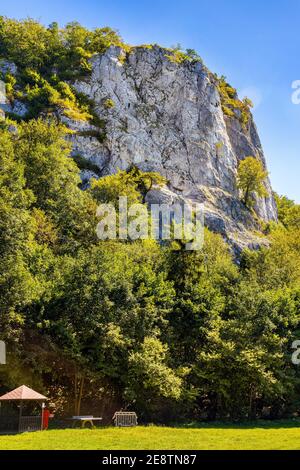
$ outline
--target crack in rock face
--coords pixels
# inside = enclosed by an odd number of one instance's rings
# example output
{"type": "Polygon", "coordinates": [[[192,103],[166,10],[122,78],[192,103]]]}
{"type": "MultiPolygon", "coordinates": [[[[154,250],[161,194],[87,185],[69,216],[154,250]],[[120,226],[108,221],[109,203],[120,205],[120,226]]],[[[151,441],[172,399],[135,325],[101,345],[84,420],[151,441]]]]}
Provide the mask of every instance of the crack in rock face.
{"type": "MultiPolygon", "coordinates": [[[[240,160],[248,156],[255,156],[266,166],[262,148],[252,115],[245,129],[237,119],[224,116],[215,77],[200,63],[173,63],[166,56],[166,50],[158,46],[148,47],[135,47],[127,56],[120,47],[111,47],[103,54],[92,57],[92,76],[84,81],[76,81],[75,88],[93,100],[96,114],[106,122],[106,136],[102,143],[92,136],[72,135],[74,153],[78,153],[98,166],[101,175],[114,173],[119,169],[126,169],[134,164],[144,171],[157,171],[168,179],[168,187],[149,191],[147,202],[175,202],[179,200],[188,203],[195,201],[204,203],[206,224],[211,230],[221,233],[238,251],[247,246],[256,247],[263,243],[263,239],[252,233],[259,228],[257,221],[241,202],[236,185],[237,168],[240,160]]],[[[266,222],[277,219],[276,207],[272,194],[270,182],[266,180],[267,197],[256,199],[255,210],[258,218],[266,222]]],[[[87,123],[68,122],[75,130],[87,130],[87,123]]]]}

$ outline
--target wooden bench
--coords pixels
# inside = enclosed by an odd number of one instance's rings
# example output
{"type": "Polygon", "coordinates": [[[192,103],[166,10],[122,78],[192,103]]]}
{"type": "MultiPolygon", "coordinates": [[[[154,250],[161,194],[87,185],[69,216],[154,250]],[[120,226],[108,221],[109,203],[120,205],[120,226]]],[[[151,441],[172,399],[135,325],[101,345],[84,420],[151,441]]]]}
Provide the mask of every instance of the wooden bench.
{"type": "Polygon", "coordinates": [[[137,426],[138,422],[137,420],[137,416],[135,412],[116,412],[112,418],[115,423],[116,428],[117,427],[130,427],[137,426]]]}

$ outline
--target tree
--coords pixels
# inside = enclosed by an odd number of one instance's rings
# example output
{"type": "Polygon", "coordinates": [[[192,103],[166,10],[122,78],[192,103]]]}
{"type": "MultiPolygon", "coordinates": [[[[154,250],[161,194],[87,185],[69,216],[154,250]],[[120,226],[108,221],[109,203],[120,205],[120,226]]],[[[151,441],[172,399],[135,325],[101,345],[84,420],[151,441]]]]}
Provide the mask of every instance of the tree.
{"type": "Polygon", "coordinates": [[[247,208],[251,208],[254,203],[254,195],[261,197],[267,197],[267,192],[264,183],[268,175],[268,173],[264,168],[261,162],[257,159],[251,156],[244,158],[240,163],[238,167],[237,182],[237,187],[241,190],[242,194],[242,199],[247,208]]]}
{"type": "Polygon", "coordinates": [[[156,172],[144,172],[134,165],[128,170],[129,179],[130,177],[141,194],[142,198],[142,202],[145,203],[147,193],[155,186],[157,187],[161,187],[167,183],[167,180],[163,176],[156,172]]]}
{"type": "Polygon", "coordinates": [[[50,32],[38,22],[30,18],[20,21],[1,17],[0,20],[0,54],[13,62],[17,65],[23,67],[32,67],[41,68],[47,58],[48,50],[48,41],[50,38],[50,32]]]}
{"type": "Polygon", "coordinates": [[[14,142],[16,154],[24,166],[24,173],[26,180],[27,188],[31,190],[35,197],[35,206],[45,212],[57,228],[57,235],[60,240],[59,246],[66,251],[70,250],[74,251],[81,245],[92,244],[97,241],[95,230],[97,224],[96,215],[96,203],[87,192],[82,191],[79,187],[80,181],[79,170],[76,164],[70,157],[71,146],[65,139],[66,128],[52,120],[36,119],[20,125],[18,135],[14,142]]]}
{"type": "Polygon", "coordinates": [[[189,48],[185,50],[187,55],[191,60],[191,61],[196,62],[201,62],[202,64],[202,60],[198,53],[193,49],[189,48]]]}
{"type": "MultiPolygon", "coordinates": [[[[44,244],[40,245],[36,239],[36,234],[38,230],[38,221],[32,209],[35,199],[33,192],[26,187],[25,170],[25,165],[19,158],[15,151],[16,136],[3,128],[0,133],[0,254],[1,258],[0,275],[0,330],[7,340],[18,341],[21,330],[25,320],[24,310],[32,307],[33,303],[39,300],[46,286],[45,275],[47,269],[53,260],[51,253],[44,244]]],[[[44,225],[46,220],[44,216],[44,225]]]]}
{"type": "Polygon", "coordinates": [[[128,205],[139,203],[145,203],[145,199],[148,192],[155,186],[161,186],[166,184],[166,179],[158,173],[154,172],[144,172],[135,166],[133,166],[126,171],[124,170],[120,170],[115,174],[106,176],[98,180],[92,180],[91,185],[91,192],[94,198],[99,202],[106,203],[111,201],[117,209],[120,196],[126,196],[128,199],[128,205]]]}
{"type": "Polygon", "coordinates": [[[143,410],[148,416],[156,410],[161,399],[168,399],[179,400],[182,390],[182,379],[178,370],[177,372],[169,366],[168,350],[168,346],[162,343],[158,338],[146,336],[141,345],[133,352],[129,355],[128,364],[129,368],[128,372],[127,385],[125,391],[125,395],[139,410],[143,410]],[[145,403],[147,403],[147,409],[145,409],[145,403]]]}
{"type": "Polygon", "coordinates": [[[94,199],[95,199],[100,203],[112,203],[117,209],[119,202],[119,197],[122,196],[128,197],[127,198],[128,207],[132,204],[141,203],[142,198],[135,181],[126,171],[119,170],[116,174],[106,176],[98,180],[92,179],[91,183],[91,187],[90,191],[94,199]]]}
{"type": "Polygon", "coordinates": [[[288,229],[300,229],[300,205],[295,203],[294,201],[289,199],[285,196],[280,196],[274,192],[275,200],[277,205],[278,213],[278,218],[281,223],[288,229]]]}
{"type": "Polygon", "coordinates": [[[116,241],[99,243],[99,245],[81,250],[76,257],[63,262],[60,272],[61,276],[48,302],[44,303],[42,310],[36,312],[35,319],[36,324],[46,319],[50,322],[43,334],[50,333],[59,347],[71,358],[95,373],[101,373],[102,377],[113,380],[117,383],[121,393],[127,383],[128,359],[130,352],[141,344],[149,333],[160,334],[166,339],[168,326],[167,317],[172,305],[174,293],[171,283],[166,278],[162,263],[163,259],[159,246],[154,241],[137,242],[127,245],[116,241]]]}
{"type": "Polygon", "coordinates": [[[89,49],[93,52],[98,53],[103,53],[111,44],[121,46],[122,44],[122,39],[117,32],[108,27],[104,27],[102,28],[96,28],[92,33],[91,40],[89,45],[89,49]]]}
{"type": "Polygon", "coordinates": [[[168,259],[170,279],[174,282],[176,297],[173,309],[169,319],[172,330],[172,336],[171,353],[175,363],[188,366],[192,364],[195,360],[200,349],[204,346],[208,334],[216,328],[225,308],[226,302],[226,295],[231,285],[236,283],[237,271],[227,247],[221,237],[206,230],[204,248],[200,251],[187,251],[183,249],[178,251],[170,251],[168,259]]]}
{"type": "Polygon", "coordinates": [[[289,231],[280,226],[272,231],[269,237],[270,243],[270,247],[263,247],[257,251],[244,250],[241,260],[241,266],[250,277],[251,274],[250,283],[256,282],[260,285],[262,289],[274,289],[299,286],[300,278],[300,243],[299,230],[289,231]]]}

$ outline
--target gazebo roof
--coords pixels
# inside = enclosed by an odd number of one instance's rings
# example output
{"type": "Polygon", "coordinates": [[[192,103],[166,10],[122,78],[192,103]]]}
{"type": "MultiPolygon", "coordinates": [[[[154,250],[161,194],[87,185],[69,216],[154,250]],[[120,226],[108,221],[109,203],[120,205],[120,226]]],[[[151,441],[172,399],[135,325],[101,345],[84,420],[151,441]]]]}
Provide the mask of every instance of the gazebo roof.
{"type": "Polygon", "coordinates": [[[0,396],[0,401],[5,400],[39,400],[43,401],[48,399],[44,396],[24,385],[21,386],[7,393],[2,396],[0,396]]]}

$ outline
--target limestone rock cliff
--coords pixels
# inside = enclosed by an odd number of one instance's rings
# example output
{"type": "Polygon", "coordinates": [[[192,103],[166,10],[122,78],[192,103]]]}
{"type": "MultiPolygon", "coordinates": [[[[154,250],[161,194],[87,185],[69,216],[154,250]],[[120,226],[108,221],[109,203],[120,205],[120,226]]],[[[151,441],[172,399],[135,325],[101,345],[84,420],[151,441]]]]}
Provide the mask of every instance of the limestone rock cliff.
{"type": "MultiPolygon", "coordinates": [[[[220,233],[236,247],[240,249],[246,246],[255,247],[263,241],[257,235],[258,219],[265,221],[276,220],[277,216],[270,183],[266,182],[268,197],[256,200],[256,218],[242,205],[236,186],[236,177],[239,160],[251,155],[255,156],[265,164],[263,152],[255,124],[251,115],[246,127],[241,124],[239,119],[225,116],[223,112],[216,79],[201,62],[193,63],[173,63],[164,49],[157,46],[149,47],[135,47],[127,54],[119,47],[110,47],[104,54],[95,56],[91,59],[92,73],[89,78],[75,83],[75,88],[93,101],[97,115],[105,124],[105,139],[97,138],[98,127],[83,122],[66,120],[68,125],[76,131],[72,138],[74,154],[79,154],[98,167],[97,176],[109,174],[128,167],[133,164],[145,171],[157,171],[167,178],[169,187],[159,190],[152,190],[147,196],[147,201],[199,201],[205,204],[205,221],[209,228],[220,233]]],[[[83,173],[83,178],[87,179],[94,174],[90,171],[83,173]]]]}

